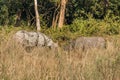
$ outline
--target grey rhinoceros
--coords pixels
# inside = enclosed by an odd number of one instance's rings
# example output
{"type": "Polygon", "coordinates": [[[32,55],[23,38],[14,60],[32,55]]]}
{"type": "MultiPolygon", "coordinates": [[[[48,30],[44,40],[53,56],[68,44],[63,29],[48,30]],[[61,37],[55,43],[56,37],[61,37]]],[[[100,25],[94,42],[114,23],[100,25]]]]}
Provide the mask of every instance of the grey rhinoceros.
{"type": "Polygon", "coordinates": [[[57,48],[58,46],[58,44],[54,42],[53,41],[53,40],[44,34],[40,32],[29,32],[22,30],[18,31],[14,34],[13,38],[16,39],[14,40],[20,43],[26,47],[32,47],[36,46],[41,47],[46,46],[52,48],[57,48]]]}
{"type": "Polygon", "coordinates": [[[69,43],[69,46],[66,47],[67,50],[83,50],[83,51],[94,48],[101,49],[105,49],[106,47],[106,40],[102,37],[80,37],[74,40],[69,43]]]}

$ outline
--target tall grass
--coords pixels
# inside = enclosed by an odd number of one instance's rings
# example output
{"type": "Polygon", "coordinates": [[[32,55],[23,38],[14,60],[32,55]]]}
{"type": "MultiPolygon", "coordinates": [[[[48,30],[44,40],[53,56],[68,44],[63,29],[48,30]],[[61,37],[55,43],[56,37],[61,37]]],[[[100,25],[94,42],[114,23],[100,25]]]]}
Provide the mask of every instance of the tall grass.
{"type": "Polygon", "coordinates": [[[48,49],[42,48],[35,48],[29,53],[26,52],[24,48],[20,45],[14,42],[15,41],[11,39],[5,40],[5,39],[1,37],[0,40],[0,80],[120,80],[120,38],[116,38],[116,36],[113,41],[113,44],[108,43],[108,45],[107,49],[103,50],[95,49],[89,50],[85,52],[80,51],[76,51],[66,52],[62,50],[58,50],[60,51],[56,53],[53,51],[48,49]]]}

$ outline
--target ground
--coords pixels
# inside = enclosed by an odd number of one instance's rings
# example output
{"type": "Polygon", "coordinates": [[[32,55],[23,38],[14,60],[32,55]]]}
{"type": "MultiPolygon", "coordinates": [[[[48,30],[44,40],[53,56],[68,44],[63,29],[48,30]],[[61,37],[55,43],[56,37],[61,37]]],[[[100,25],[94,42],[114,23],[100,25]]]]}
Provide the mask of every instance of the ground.
{"type": "Polygon", "coordinates": [[[109,41],[113,42],[113,44],[109,43],[107,49],[102,50],[96,49],[89,50],[85,52],[81,51],[71,51],[69,52],[63,51],[60,47],[58,52],[55,52],[51,50],[43,48],[35,48],[31,53],[27,53],[22,46],[14,43],[14,40],[11,40],[10,38],[14,33],[16,31],[13,31],[9,33],[3,32],[0,33],[0,80],[119,80],[120,78],[120,35],[110,36],[105,36],[109,41]]]}

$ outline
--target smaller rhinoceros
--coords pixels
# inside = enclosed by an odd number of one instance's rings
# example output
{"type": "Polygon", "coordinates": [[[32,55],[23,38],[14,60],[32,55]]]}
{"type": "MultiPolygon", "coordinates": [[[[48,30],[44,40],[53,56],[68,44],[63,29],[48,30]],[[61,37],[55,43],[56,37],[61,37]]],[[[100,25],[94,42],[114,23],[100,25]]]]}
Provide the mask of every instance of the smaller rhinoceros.
{"type": "Polygon", "coordinates": [[[28,32],[23,30],[19,30],[21,31],[16,32],[14,36],[13,37],[15,40],[16,41],[21,44],[25,46],[26,47],[35,47],[36,46],[41,47],[46,46],[52,48],[57,48],[58,47],[57,43],[54,43],[53,40],[44,34],[40,32],[28,32]]]}
{"type": "Polygon", "coordinates": [[[107,48],[106,47],[106,40],[104,38],[100,37],[80,37],[70,42],[69,47],[67,45],[67,49],[71,50],[75,49],[73,50],[83,50],[83,51],[94,48],[101,49],[107,48]]]}

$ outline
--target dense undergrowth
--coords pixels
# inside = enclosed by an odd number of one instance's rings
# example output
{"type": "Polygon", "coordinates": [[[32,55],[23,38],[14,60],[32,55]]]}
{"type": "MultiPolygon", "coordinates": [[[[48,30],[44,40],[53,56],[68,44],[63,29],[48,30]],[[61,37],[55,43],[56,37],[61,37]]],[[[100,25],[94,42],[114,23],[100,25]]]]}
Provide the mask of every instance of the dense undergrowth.
{"type": "MultiPolygon", "coordinates": [[[[65,26],[61,29],[55,28],[57,29],[50,27],[52,28],[49,28],[43,27],[41,31],[42,32],[51,37],[54,41],[59,43],[60,45],[65,44],[70,41],[77,38],[77,37],[84,36],[101,36],[105,37],[105,38],[110,36],[119,35],[120,33],[120,21],[118,17],[112,16],[114,17],[109,18],[111,17],[106,17],[106,18],[102,20],[91,18],[93,17],[89,17],[89,19],[83,19],[81,18],[75,19],[71,25],[63,25],[65,26]]],[[[7,36],[9,36],[9,34],[13,34],[17,31],[20,30],[35,31],[36,31],[36,28],[33,26],[24,26],[24,25],[19,27],[9,26],[1,26],[0,29],[0,33],[4,33],[2,34],[0,34],[1,35],[5,38],[7,39],[7,36]]]]}
{"type": "MultiPolygon", "coordinates": [[[[120,34],[120,22],[119,17],[114,17],[114,16],[112,17],[104,17],[106,18],[102,20],[91,18],[93,17],[88,17],[90,18],[86,20],[86,19],[79,18],[74,20],[72,24],[70,25],[64,25],[64,26],[62,29],[52,28],[53,27],[49,28],[43,27],[41,31],[42,32],[49,36],[55,41],[62,42],[62,41],[66,42],[64,41],[70,41],[68,40],[74,39],[81,36],[105,36],[118,35],[120,34]]],[[[24,25],[19,27],[9,26],[0,26],[0,33],[3,33],[8,34],[12,32],[15,32],[19,30],[35,31],[36,31],[36,28],[33,26],[24,26],[24,25]]]]}

